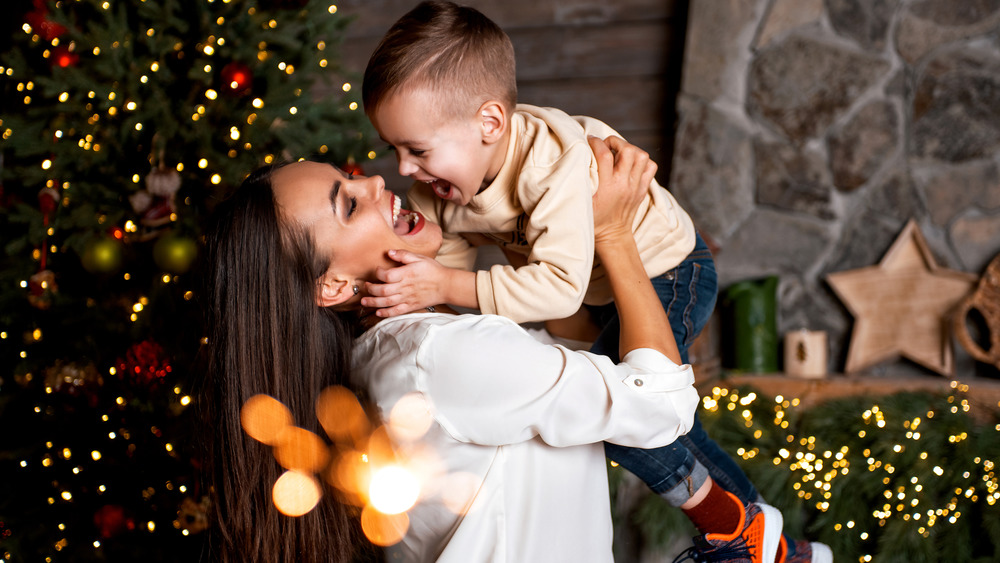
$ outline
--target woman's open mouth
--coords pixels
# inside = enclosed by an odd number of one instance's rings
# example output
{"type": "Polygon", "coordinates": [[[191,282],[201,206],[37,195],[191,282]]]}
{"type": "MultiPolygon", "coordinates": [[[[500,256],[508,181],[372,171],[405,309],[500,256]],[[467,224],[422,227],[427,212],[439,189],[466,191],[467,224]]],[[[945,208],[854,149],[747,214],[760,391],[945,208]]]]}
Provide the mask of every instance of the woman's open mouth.
{"type": "Polygon", "coordinates": [[[392,222],[392,226],[395,233],[400,236],[410,236],[416,234],[423,228],[425,219],[420,213],[401,208],[401,199],[393,193],[392,222]]]}

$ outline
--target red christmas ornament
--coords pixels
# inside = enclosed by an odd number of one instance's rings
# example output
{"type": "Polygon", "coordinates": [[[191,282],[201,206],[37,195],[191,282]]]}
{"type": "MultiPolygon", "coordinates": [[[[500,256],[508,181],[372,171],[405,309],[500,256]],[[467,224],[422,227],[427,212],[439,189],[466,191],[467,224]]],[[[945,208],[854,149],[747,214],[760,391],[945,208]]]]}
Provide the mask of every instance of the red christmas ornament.
{"type": "Polygon", "coordinates": [[[47,18],[49,13],[45,3],[35,1],[35,10],[26,15],[25,20],[38,35],[45,41],[49,41],[64,34],[66,30],[65,26],[48,20],[47,18]]]}
{"type": "Polygon", "coordinates": [[[252,71],[246,64],[236,61],[232,61],[223,67],[220,74],[223,84],[223,90],[236,94],[243,94],[250,86],[253,79],[253,75],[252,71]]]}
{"type": "Polygon", "coordinates": [[[78,54],[71,52],[68,48],[60,46],[54,49],[51,56],[52,64],[64,68],[76,65],[80,58],[78,54]]]}
{"type": "Polygon", "coordinates": [[[51,306],[53,298],[58,292],[58,287],[56,282],[55,275],[51,270],[43,269],[29,277],[29,290],[28,299],[30,304],[36,308],[42,310],[47,310],[51,306]]]}
{"type": "Polygon", "coordinates": [[[47,226],[52,213],[58,205],[59,199],[59,192],[53,188],[45,187],[38,192],[39,208],[43,215],[43,222],[47,226]]]}
{"type": "Polygon", "coordinates": [[[353,157],[349,157],[346,163],[341,166],[341,170],[345,173],[349,175],[358,176],[364,176],[364,173],[361,167],[356,162],[353,157]]]}
{"type": "MultiPolygon", "coordinates": [[[[57,207],[59,200],[59,192],[53,188],[49,187],[44,187],[38,192],[39,208],[43,216],[43,227],[49,227],[51,216],[57,207]]],[[[45,271],[47,266],[47,261],[48,245],[43,243],[41,250],[40,270],[45,271]]]]}

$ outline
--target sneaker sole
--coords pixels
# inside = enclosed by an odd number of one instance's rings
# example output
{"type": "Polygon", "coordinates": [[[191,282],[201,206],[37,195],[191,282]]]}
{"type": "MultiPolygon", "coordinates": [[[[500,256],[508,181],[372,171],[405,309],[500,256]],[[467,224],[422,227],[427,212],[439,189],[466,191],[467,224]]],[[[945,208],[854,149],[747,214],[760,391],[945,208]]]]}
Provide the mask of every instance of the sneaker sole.
{"type": "Polygon", "coordinates": [[[765,519],[763,543],[762,548],[762,561],[767,562],[775,562],[781,538],[783,525],[783,518],[779,510],[774,507],[764,503],[757,503],[760,509],[764,515],[765,519]]]}
{"type": "Polygon", "coordinates": [[[816,542],[812,542],[810,545],[812,552],[811,563],[833,563],[833,557],[831,549],[825,544],[816,542]]]}

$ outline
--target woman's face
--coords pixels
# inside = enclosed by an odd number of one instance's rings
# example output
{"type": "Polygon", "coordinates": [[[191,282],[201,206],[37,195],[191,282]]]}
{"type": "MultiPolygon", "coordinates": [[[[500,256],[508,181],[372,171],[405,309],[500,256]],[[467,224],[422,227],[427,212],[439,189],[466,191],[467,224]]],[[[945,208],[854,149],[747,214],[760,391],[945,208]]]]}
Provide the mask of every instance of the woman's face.
{"type": "Polygon", "coordinates": [[[385,187],[383,179],[378,176],[370,177],[350,176],[329,164],[301,161],[280,168],[272,175],[272,185],[277,204],[284,218],[295,221],[310,233],[319,251],[332,254],[330,270],[340,275],[358,280],[375,280],[374,272],[377,267],[389,268],[399,265],[387,257],[388,250],[406,250],[429,257],[435,257],[443,238],[439,226],[425,220],[423,216],[400,208],[400,199],[385,187]]]}

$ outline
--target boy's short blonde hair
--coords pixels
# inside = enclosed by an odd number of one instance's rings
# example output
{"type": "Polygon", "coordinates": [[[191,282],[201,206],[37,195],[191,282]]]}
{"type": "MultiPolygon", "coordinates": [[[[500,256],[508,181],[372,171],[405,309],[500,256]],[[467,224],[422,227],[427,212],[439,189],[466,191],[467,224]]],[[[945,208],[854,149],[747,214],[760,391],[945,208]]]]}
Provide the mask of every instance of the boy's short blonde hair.
{"type": "Polygon", "coordinates": [[[496,99],[503,103],[509,113],[517,103],[515,61],[512,43],[506,33],[479,11],[446,1],[425,1],[403,16],[389,29],[370,58],[364,75],[362,91],[364,111],[371,118],[381,102],[404,88],[427,88],[440,95],[438,105],[443,115],[462,116],[477,109],[485,100],[496,99]]]}

